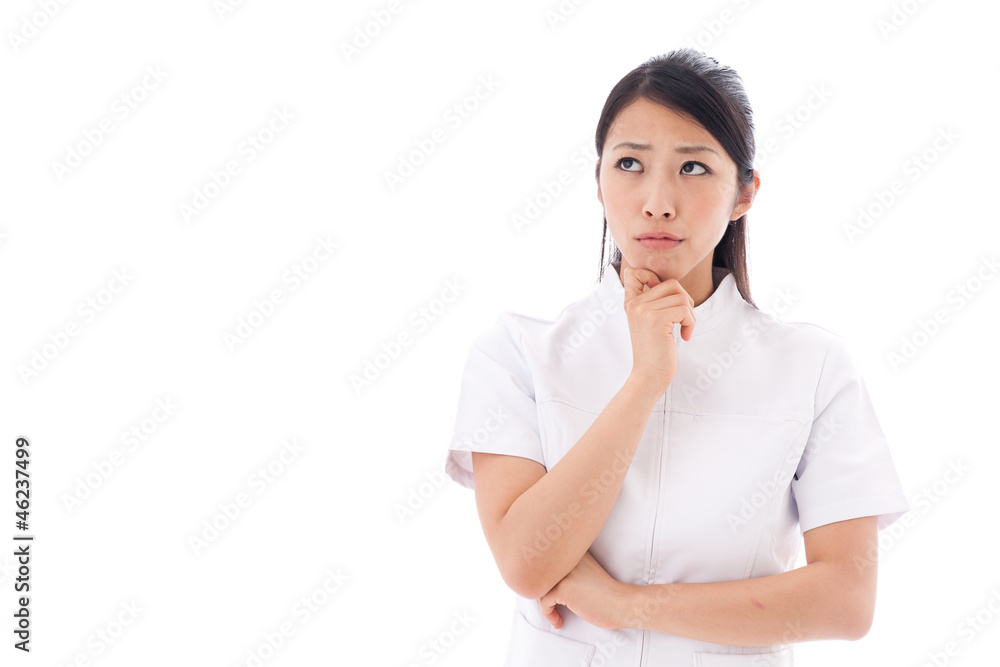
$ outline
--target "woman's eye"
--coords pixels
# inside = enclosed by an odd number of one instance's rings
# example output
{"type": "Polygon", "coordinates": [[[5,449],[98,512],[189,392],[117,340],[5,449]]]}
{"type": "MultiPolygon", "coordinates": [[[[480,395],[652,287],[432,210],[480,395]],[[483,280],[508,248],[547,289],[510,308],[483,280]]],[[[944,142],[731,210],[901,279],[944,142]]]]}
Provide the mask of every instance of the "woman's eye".
{"type": "MultiPolygon", "coordinates": [[[[617,160],[616,166],[622,168],[623,163],[634,164],[638,164],[638,161],[633,158],[628,157],[624,157],[617,160]]],[[[624,168],[625,171],[635,171],[635,170],[624,168]]]]}
{"type": "Polygon", "coordinates": [[[682,167],[682,172],[686,174],[693,174],[685,169],[689,166],[694,166],[701,167],[704,171],[695,173],[692,175],[699,175],[703,173],[708,173],[707,167],[702,164],[698,162],[686,162],[682,167]]]}
{"type": "MultiPolygon", "coordinates": [[[[682,165],[681,172],[687,175],[701,175],[711,173],[706,166],[699,162],[689,161],[682,165]],[[701,168],[701,171],[691,171],[688,167],[696,167],[701,168]]],[[[616,166],[627,172],[636,173],[641,170],[641,164],[636,159],[629,157],[622,157],[616,162],[616,166]],[[640,168],[636,169],[629,168],[633,165],[640,168]]]]}

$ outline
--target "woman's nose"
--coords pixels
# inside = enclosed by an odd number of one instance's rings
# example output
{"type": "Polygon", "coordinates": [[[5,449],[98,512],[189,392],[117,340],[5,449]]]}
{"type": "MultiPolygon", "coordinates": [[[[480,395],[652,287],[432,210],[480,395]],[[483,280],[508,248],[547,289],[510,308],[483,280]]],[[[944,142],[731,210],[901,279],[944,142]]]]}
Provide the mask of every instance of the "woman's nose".
{"type": "Polygon", "coordinates": [[[674,202],[674,198],[669,184],[662,182],[657,183],[653,182],[646,194],[644,206],[644,216],[654,219],[662,216],[668,218],[675,217],[674,202]]]}

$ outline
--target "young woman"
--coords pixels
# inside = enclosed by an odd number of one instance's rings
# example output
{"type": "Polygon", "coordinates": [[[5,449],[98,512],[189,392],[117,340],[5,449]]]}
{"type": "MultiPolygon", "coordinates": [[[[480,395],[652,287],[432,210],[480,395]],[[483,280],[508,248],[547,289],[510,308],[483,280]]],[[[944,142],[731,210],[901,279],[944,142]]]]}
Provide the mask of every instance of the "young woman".
{"type": "Polygon", "coordinates": [[[877,534],[910,509],[859,369],[839,336],[814,324],[780,321],[759,311],[750,296],[746,255],[747,215],[758,189],[751,108],[737,73],[698,51],[682,49],[645,61],[611,90],[596,128],[597,192],[615,248],[606,267],[602,244],[600,284],[550,321],[505,311],[471,346],[464,370],[454,437],[444,468],[450,478],[474,491],[483,531],[503,579],[517,595],[507,667],[691,665],[708,667],[793,666],[792,644],[803,641],[862,638],[872,623],[876,590],[877,534]],[[807,565],[793,570],[803,540],[807,565]]]}

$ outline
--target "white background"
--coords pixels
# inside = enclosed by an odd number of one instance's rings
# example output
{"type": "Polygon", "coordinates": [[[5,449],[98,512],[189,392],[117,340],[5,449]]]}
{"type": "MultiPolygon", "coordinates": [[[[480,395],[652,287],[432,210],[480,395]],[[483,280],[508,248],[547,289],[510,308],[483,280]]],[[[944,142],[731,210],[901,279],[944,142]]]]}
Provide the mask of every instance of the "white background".
{"type": "Polygon", "coordinates": [[[404,1],[384,28],[371,21],[388,3],[244,2],[225,12],[210,0],[163,3],[10,1],[3,8],[0,239],[0,513],[3,664],[247,664],[283,622],[294,629],[266,665],[430,665],[428,642],[447,635],[455,613],[476,619],[433,665],[502,665],[514,605],[481,534],[472,494],[440,474],[454,422],[460,375],[470,341],[507,309],[548,318],[594,287],[599,269],[601,219],[591,161],[581,169],[573,157],[592,150],[599,112],[613,84],[647,57],[695,44],[741,74],[754,108],[762,186],[749,216],[751,283],[755,302],[767,308],[782,289],[796,296],[783,320],[815,322],[844,337],[860,365],[909,496],[938,491],[900,534],[883,535],[876,620],[864,640],[799,644],[799,665],[922,665],[951,640],[961,649],[947,664],[977,666],[1000,651],[996,613],[968,642],[958,626],[1000,598],[995,522],[998,281],[984,266],[1000,247],[993,199],[998,188],[995,2],[714,2],[566,2],[558,22],[556,2],[404,1]],[[14,440],[21,434],[31,439],[32,654],[13,650],[14,440]],[[852,244],[844,230],[898,178],[906,188],[852,244]],[[522,230],[511,222],[564,169],[573,181],[522,230]],[[393,189],[386,180],[439,127],[447,138],[393,189]],[[940,308],[949,318],[900,366],[889,362],[940,308]],[[499,84],[459,125],[447,121],[450,108],[475,94],[481,76],[499,84]],[[402,333],[409,342],[360,390],[352,381],[402,333]],[[301,451],[261,488],[252,478],[294,440],[301,451]],[[213,538],[205,528],[243,493],[251,502],[213,538]],[[971,280],[978,292],[959,309],[948,293],[971,280]],[[285,297],[267,318],[252,315],[274,289],[285,297]],[[344,50],[368,24],[375,37],[349,58],[344,50]],[[241,167],[223,188],[209,185],[230,159],[241,167]],[[907,162],[929,150],[933,162],[914,179],[907,162]],[[411,515],[399,513],[423,482],[426,499],[411,515]],[[954,484],[942,480],[954,460],[972,468],[954,484]],[[226,342],[248,318],[258,325],[236,346],[226,342]],[[278,131],[267,133],[276,108],[295,117],[278,131]],[[181,214],[206,188],[212,196],[195,216],[181,214]],[[294,266],[313,270],[299,285],[283,279],[294,266]],[[957,139],[935,152],[934,137],[950,127],[957,139]],[[306,616],[296,604],[312,595],[323,602],[306,616]],[[73,151],[86,154],[68,171],[57,168],[73,151]],[[248,137],[267,142],[249,160],[248,137]],[[104,118],[113,129],[88,146],[104,118]],[[450,281],[462,288],[439,310],[450,281]],[[419,327],[420,309],[434,309],[433,321],[419,327]],[[339,245],[332,255],[319,250],[318,238],[339,245]],[[141,442],[122,439],[129,429],[145,430],[141,442]],[[110,645],[97,640],[99,629],[118,635],[110,645]],[[820,86],[832,93],[822,104],[812,94],[820,86]],[[165,419],[156,401],[177,405],[165,419]]]}

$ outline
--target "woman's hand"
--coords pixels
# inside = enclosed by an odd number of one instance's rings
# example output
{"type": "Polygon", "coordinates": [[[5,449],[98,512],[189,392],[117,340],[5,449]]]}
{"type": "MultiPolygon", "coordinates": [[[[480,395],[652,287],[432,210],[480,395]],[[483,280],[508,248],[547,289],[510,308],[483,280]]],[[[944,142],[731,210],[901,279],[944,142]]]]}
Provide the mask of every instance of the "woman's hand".
{"type": "Polygon", "coordinates": [[[626,585],[612,578],[588,551],[574,569],[555,585],[548,593],[537,599],[543,614],[555,628],[561,628],[563,620],[554,607],[558,604],[563,604],[585,621],[600,628],[615,629],[622,627],[623,601],[626,585]]]}
{"type": "Polygon", "coordinates": [[[693,299],[675,278],[661,282],[656,273],[648,269],[630,266],[623,257],[621,263],[621,274],[624,290],[624,304],[632,343],[633,357],[632,375],[637,376],[649,383],[660,393],[664,392],[676,374],[677,362],[673,330],[674,326],[680,326],[681,339],[690,340],[695,323],[693,299]]]}

